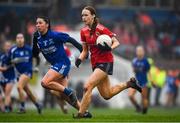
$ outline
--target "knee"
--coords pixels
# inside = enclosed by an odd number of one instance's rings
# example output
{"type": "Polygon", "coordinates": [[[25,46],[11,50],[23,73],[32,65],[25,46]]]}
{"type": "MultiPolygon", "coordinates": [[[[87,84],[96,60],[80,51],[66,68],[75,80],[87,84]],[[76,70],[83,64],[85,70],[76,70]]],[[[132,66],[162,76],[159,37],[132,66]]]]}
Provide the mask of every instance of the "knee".
{"type": "Polygon", "coordinates": [[[104,99],[107,100],[111,99],[111,96],[103,96],[104,99]]]}

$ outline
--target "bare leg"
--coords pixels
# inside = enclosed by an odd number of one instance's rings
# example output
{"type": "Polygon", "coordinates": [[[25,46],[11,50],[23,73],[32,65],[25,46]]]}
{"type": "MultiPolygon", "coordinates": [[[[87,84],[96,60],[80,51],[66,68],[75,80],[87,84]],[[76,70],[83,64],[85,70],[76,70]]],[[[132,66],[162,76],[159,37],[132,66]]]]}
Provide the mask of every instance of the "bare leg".
{"type": "Polygon", "coordinates": [[[66,102],[65,102],[64,98],[60,97],[62,98],[58,98],[57,96],[57,100],[60,107],[64,114],[67,114],[68,113],[67,106],[66,102]]]}
{"type": "MultiPolygon", "coordinates": [[[[62,99],[66,101],[71,105],[71,101],[70,101],[68,96],[67,96],[63,93],[58,91],[52,90],[50,91],[53,95],[58,96],[56,97],[62,99]]],[[[61,78],[57,80],[55,81],[60,84],[64,87],[67,87],[68,85],[68,81],[67,77],[65,78],[61,79],[63,78],[61,78]]],[[[77,105],[73,106],[72,104],[72,106],[78,110],[79,110],[80,104],[80,103],[78,100],[77,105]]],[[[61,102],[63,103],[62,100],[61,102]]]]}
{"type": "Polygon", "coordinates": [[[17,87],[19,95],[19,98],[20,102],[24,102],[25,100],[24,95],[24,91],[23,93],[24,89],[25,86],[29,80],[29,77],[26,76],[28,75],[22,74],[19,79],[17,87]]]}
{"type": "Polygon", "coordinates": [[[27,84],[24,88],[24,90],[28,96],[34,104],[38,102],[37,101],[36,97],[35,97],[30,89],[29,85],[27,84]]]}
{"type": "Polygon", "coordinates": [[[141,110],[141,108],[137,102],[135,98],[136,90],[131,88],[129,88],[129,92],[128,93],[130,100],[136,109],[137,112],[140,112],[141,110]]]}
{"type": "Polygon", "coordinates": [[[5,90],[5,108],[6,112],[10,112],[11,111],[10,107],[11,101],[11,92],[14,84],[12,83],[8,83],[7,85],[6,83],[5,90]]]}
{"type": "Polygon", "coordinates": [[[143,110],[143,114],[146,114],[147,113],[148,103],[148,91],[147,87],[143,87],[145,88],[142,88],[142,94],[141,92],[142,98],[143,110]]]}
{"type": "MultiPolygon", "coordinates": [[[[3,98],[1,92],[0,93],[0,111],[4,112],[4,105],[3,98]]],[[[1,91],[1,90],[0,89],[0,91],[1,91]]]]}
{"type": "Polygon", "coordinates": [[[125,89],[129,88],[128,87],[127,82],[120,83],[112,87],[111,87],[110,83],[109,78],[107,75],[101,82],[102,83],[99,83],[97,87],[102,97],[107,100],[111,98],[119,93],[125,89]]]}
{"type": "Polygon", "coordinates": [[[43,87],[48,89],[53,90],[60,92],[63,92],[65,88],[64,86],[57,82],[58,79],[62,79],[63,77],[64,76],[55,71],[51,69],[50,69],[43,78],[42,81],[42,83],[41,83],[43,87]]]}
{"type": "Polygon", "coordinates": [[[91,101],[92,91],[94,87],[98,85],[101,81],[103,79],[108,75],[99,69],[95,69],[95,71],[91,74],[84,87],[84,94],[82,99],[81,104],[79,111],[79,114],[82,115],[83,115],[88,108],[91,101]]]}

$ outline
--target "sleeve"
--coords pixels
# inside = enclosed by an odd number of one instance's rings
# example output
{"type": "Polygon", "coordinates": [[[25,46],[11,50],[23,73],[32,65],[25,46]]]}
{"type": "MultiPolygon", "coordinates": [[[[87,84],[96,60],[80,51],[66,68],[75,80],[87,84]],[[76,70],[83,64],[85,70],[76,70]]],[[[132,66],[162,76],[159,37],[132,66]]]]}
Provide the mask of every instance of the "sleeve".
{"type": "Polygon", "coordinates": [[[81,29],[80,34],[80,35],[82,43],[86,43],[86,39],[83,31],[81,29]]]}
{"type": "Polygon", "coordinates": [[[39,65],[40,64],[40,60],[39,55],[40,51],[37,45],[37,41],[38,33],[37,30],[33,35],[33,44],[32,51],[32,55],[36,60],[36,65],[39,65]]]}
{"type": "Polygon", "coordinates": [[[60,32],[62,33],[57,32],[56,35],[55,35],[58,41],[63,41],[61,42],[66,43],[69,39],[70,36],[68,34],[64,33],[60,32]]]}
{"type": "Polygon", "coordinates": [[[32,56],[36,58],[37,57],[39,57],[39,51],[40,53],[38,46],[37,47],[37,42],[38,32],[36,31],[33,35],[33,43],[32,52],[32,56]]]}
{"type": "Polygon", "coordinates": [[[69,37],[68,41],[66,41],[72,44],[81,52],[82,52],[82,45],[79,43],[77,43],[79,42],[74,39],[75,38],[69,37]]]}

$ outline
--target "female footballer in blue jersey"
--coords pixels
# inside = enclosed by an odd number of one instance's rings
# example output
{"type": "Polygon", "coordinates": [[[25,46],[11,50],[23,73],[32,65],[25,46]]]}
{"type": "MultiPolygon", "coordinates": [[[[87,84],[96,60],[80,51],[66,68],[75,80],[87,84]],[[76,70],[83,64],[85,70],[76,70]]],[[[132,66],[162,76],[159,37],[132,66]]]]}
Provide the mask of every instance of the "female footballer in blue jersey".
{"type": "Polygon", "coordinates": [[[4,111],[7,113],[11,111],[11,94],[13,86],[16,80],[14,68],[12,65],[8,64],[7,60],[8,58],[8,53],[12,45],[11,42],[6,42],[3,44],[3,48],[4,52],[5,53],[1,54],[0,59],[1,64],[0,69],[2,77],[1,76],[0,84],[3,89],[5,98],[4,102],[5,108],[4,106],[4,111]]]}
{"type": "MultiPolygon", "coordinates": [[[[148,82],[147,75],[150,68],[150,64],[148,62],[147,58],[145,56],[145,52],[143,47],[142,46],[138,46],[136,49],[136,57],[133,59],[132,64],[137,81],[138,79],[138,84],[142,87],[142,91],[141,96],[142,94],[142,105],[143,105],[142,109],[142,113],[145,114],[147,113],[148,103],[148,98],[147,94],[148,96],[147,84],[148,82]]],[[[141,111],[141,107],[140,107],[135,99],[134,94],[135,96],[136,90],[131,88],[129,90],[129,97],[131,101],[135,107],[137,112],[140,112],[141,111]]]]}
{"type": "MultiPolygon", "coordinates": [[[[70,61],[64,49],[64,48],[63,44],[67,42],[72,43],[76,48],[80,50],[81,53],[82,49],[82,46],[74,39],[67,34],[65,33],[52,31],[50,27],[50,20],[46,17],[40,16],[42,17],[37,17],[36,23],[36,27],[38,31],[34,34],[33,43],[33,55],[34,57],[38,57],[39,51],[41,51],[46,60],[51,64],[51,67],[43,78],[41,82],[41,85],[45,88],[51,90],[53,90],[59,93],[59,95],[63,96],[67,102],[77,109],[79,109],[79,105],[80,105],[79,101],[78,101],[74,91],[66,86],[68,85],[67,77],[70,70],[70,61]]],[[[91,113],[87,112],[84,116],[85,117],[89,117],[91,113]]]]}
{"type": "Polygon", "coordinates": [[[25,46],[24,35],[20,33],[16,35],[16,45],[12,47],[9,53],[9,61],[13,64],[14,64],[16,70],[18,75],[19,75],[18,83],[17,87],[19,95],[20,101],[20,108],[18,113],[25,113],[25,100],[24,93],[23,94],[24,90],[28,96],[32,101],[35,105],[39,114],[41,113],[41,106],[37,101],[37,99],[33,94],[29,87],[29,82],[32,76],[32,48],[30,46],[26,45],[25,46]]]}

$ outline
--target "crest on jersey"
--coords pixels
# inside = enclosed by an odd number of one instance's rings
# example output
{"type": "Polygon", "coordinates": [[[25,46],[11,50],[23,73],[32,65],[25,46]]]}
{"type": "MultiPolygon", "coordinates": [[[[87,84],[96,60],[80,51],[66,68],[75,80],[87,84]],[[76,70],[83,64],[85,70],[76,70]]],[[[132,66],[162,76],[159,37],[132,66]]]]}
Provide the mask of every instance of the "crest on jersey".
{"type": "Polygon", "coordinates": [[[100,34],[99,32],[96,32],[96,33],[97,38],[100,34]]]}
{"type": "Polygon", "coordinates": [[[24,52],[22,50],[20,53],[20,56],[23,56],[24,54],[24,52]]]}

